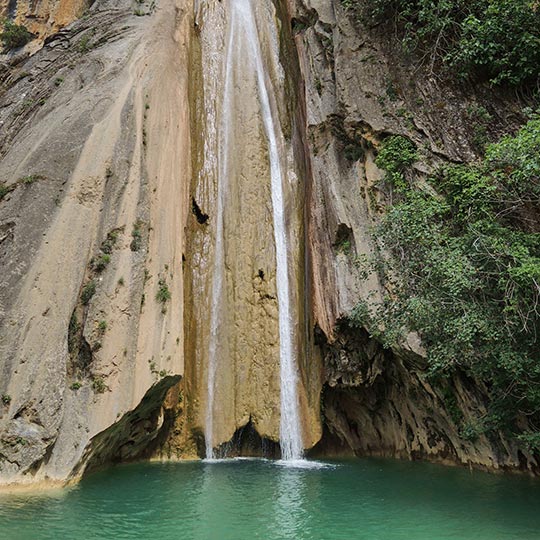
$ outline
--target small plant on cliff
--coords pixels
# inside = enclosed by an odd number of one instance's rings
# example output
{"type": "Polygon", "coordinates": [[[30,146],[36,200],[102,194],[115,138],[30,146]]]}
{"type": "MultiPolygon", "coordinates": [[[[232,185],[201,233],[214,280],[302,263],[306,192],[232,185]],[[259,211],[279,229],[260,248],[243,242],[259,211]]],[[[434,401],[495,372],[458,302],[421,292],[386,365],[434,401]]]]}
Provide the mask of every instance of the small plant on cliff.
{"type": "Polygon", "coordinates": [[[102,243],[100,247],[101,251],[105,254],[110,255],[114,248],[118,239],[121,229],[114,229],[108,233],[106,239],[102,243]]]}
{"type": "Polygon", "coordinates": [[[88,35],[84,35],[79,41],[77,45],[77,47],[80,53],[84,54],[91,50],[90,40],[90,36],[88,35]]]}
{"type": "Polygon", "coordinates": [[[4,405],[8,405],[10,404],[12,399],[10,395],[6,394],[2,394],[1,399],[1,400],[4,405]]]}
{"type": "Polygon", "coordinates": [[[28,185],[35,183],[39,178],[37,175],[29,175],[24,177],[19,180],[19,183],[23,184],[28,185]]]}
{"type": "Polygon", "coordinates": [[[82,386],[82,385],[79,381],[75,381],[77,382],[73,382],[70,386],[70,389],[75,391],[79,390],[82,386]]]}
{"type": "Polygon", "coordinates": [[[95,376],[92,380],[92,388],[94,392],[100,394],[104,393],[108,390],[108,386],[105,383],[105,379],[101,376],[95,376]]]}
{"type": "Polygon", "coordinates": [[[0,183],[0,201],[8,194],[12,191],[13,187],[11,186],[7,186],[6,184],[2,183],[0,183]]]}
{"type": "Polygon", "coordinates": [[[164,278],[160,278],[158,282],[158,291],[156,295],[156,300],[161,303],[164,304],[169,300],[171,299],[171,294],[169,290],[168,286],[164,278]]]}
{"type": "Polygon", "coordinates": [[[130,246],[131,251],[135,252],[139,251],[142,245],[142,227],[143,225],[142,221],[138,220],[133,224],[132,236],[132,240],[130,246]]]}
{"type": "Polygon", "coordinates": [[[84,287],[82,291],[81,298],[83,305],[88,305],[91,299],[94,295],[96,291],[96,284],[92,279],[91,281],[87,283],[84,287]]]}
{"type": "Polygon", "coordinates": [[[99,273],[103,272],[106,268],[110,262],[111,258],[109,254],[105,253],[99,256],[95,259],[93,260],[92,265],[94,270],[99,273]]]}
{"type": "Polygon", "coordinates": [[[0,33],[0,38],[5,50],[12,50],[23,46],[33,39],[33,35],[24,25],[18,25],[11,21],[3,19],[2,24],[3,29],[0,33]]]}
{"type": "Polygon", "coordinates": [[[104,334],[106,331],[108,326],[106,321],[105,320],[101,320],[98,324],[98,333],[100,334],[104,334]]]}

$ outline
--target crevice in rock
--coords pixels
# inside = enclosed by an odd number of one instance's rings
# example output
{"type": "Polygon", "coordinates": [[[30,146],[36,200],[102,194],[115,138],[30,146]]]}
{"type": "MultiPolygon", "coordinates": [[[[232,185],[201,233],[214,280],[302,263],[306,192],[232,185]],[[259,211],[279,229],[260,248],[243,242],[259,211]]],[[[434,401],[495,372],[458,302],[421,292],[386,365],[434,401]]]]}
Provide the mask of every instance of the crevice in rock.
{"type": "Polygon", "coordinates": [[[319,18],[317,11],[314,9],[305,9],[305,13],[302,14],[297,17],[291,17],[291,28],[293,35],[295,35],[304,32],[308,28],[314,26],[317,22],[319,18]]]}
{"type": "Polygon", "coordinates": [[[8,19],[14,19],[16,15],[17,9],[17,5],[18,1],[16,0],[9,0],[8,6],[7,9],[7,15],[8,19]]]}
{"type": "Polygon", "coordinates": [[[203,225],[207,223],[209,219],[209,215],[203,212],[200,207],[195,198],[193,196],[192,199],[192,212],[193,214],[196,218],[198,223],[203,225]]]}
{"type": "Polygon", "coordinates": [[[86,376],[93,361],[93,350],[84,335],[84,327],[86,316],[86,310],[78,306],[74,310],[70,319],[68,330],[68,350],[69,354],[68,373],[72,378],[82,377],[86,376]],[[79,323],[77,314],[82,314],[82,321],[79,323]]]}
{"type": "Polygon", "coordinates": [[[335,234],[334,247],[336,251],[340,251],[348,255],[356,251],[354,237],[352,228],[347,225],[341,222],[338,226],[335,234]]]}

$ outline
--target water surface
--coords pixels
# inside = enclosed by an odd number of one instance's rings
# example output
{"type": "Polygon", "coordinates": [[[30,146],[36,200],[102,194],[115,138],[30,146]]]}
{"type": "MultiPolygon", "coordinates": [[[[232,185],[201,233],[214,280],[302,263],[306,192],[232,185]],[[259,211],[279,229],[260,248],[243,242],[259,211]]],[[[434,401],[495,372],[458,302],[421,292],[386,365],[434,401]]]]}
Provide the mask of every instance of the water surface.
{"type": "Polygon", "coordinates": [[[68,540],[119,539],[238,540],[265,539],[324,540],[538,540],[540,536],[540,481],[516,476],[501,476],[424,464],[374,460],[356,460],[309,468],[284,466],[278,462],[255,460],[125,465],[90,476],[74,488],[37,495],[20,495],[0,496],[0,539],[5,540],[68,540]]]}

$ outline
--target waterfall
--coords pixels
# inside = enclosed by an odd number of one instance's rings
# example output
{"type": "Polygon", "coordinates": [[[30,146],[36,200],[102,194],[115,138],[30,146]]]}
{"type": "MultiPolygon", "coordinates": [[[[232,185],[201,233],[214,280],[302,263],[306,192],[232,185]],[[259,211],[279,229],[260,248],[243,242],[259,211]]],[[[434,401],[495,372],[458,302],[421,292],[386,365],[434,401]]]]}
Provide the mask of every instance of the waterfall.
{"type": "MultiPolygon", "coordinates": [[[[208,138],[205,142],[205,164],[208,168],[205,173],[211,173],[215,166],[215,150],[217,141],[220,147],[217,171],[217,199],[214,257],[211,303],[207,391],[207,405],[205,427],[205,456],[208,460],[214,458],[213,434],[216,381],[218,362],[219,331],[221,319],[221,304],[223,288],[224,261],[225,257],[224,242],[224,208],[228,182],[227,166],[228,162],[227,142],[230,138],[230,127],[232,120],[232,107],[226,106],[230,98],[232,90],[232,67],[234,28],[231,26],[226,47],[223,100],[223,114],[218,130],[216,124],[214,104],[206,98],[205,107],[209,124],[208,138]]],[[[220,71],[217,65],[207,66],[209,75],[213,78],[213,95],[217,94],[216,84],[220,71]]],[[[216,47],[216,41],[212,45],[216,47]]]]}
{"type": "MultiPolygon", "coordinates": [[[[241,65],[243,70],[253,70],[257,86],[261,118],[268,145],[268,156],[270,168],[272,210],[276,261],[276,281],[278,309],[280,374],[280,401],[281,405],[280,440],[283,460],[296,460],[302,458],[303,448],[299,410],[298,386],[299,380],[294,341],[294,329],[292,313],[287,228],[286,224],[284,184],[286,177],[283,168],[284,157],[281,153],[284,143],[281,127],[273,102],[274,98],[272,84],[266,73],[254,7],[259,0],[229,0],[229,22],[224,55],[222,111],[218,137],[219,159],[217,178],[217,201],[215,233],[214,268],[212,288],[208,376],[208,388],[205,433],[207,458],[214,458],[213,443],[214,413],[219,346],[219,331],[221,316],[221,301],[223,296],[224,248],[224,212],[229,181],[228,172],[231,148],[235,145],[232,127],[234,120],[234,99],[235,85],[233,67],[241,65]]],[[[268,31],[276,34],[277,30],[274,24],[268,31]]]]}

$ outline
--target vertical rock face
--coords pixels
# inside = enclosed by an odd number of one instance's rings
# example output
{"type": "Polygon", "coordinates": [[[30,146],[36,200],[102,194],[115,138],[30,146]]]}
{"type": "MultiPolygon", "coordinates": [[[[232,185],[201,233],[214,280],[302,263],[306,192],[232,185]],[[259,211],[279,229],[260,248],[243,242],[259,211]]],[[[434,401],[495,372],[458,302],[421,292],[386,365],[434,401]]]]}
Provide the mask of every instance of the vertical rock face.
{"type": "Polygon", "coordinates": [[[264,115],[271,114],[282,178],[286,224],[290,307],[292,311],[294,362],[306,368],[299,386],[302,416],[311,419],[304,426],[304,444],[310,448],[321,436],[318,421],[318,391],[309,393],[305,390],[319,383],[316,364],[306,362],[308,340],[305,332],[304,219],[305,164],[298,126],[300,110],[295,106],[297,90],[293,76],[281,62],[280,48],[292,46],[287,20],[280,20],[272,2],[251,2],[255,16],[252,22],[243,2],[202,2],[197,16],[198,34],[194,64],[200,66],[193,90],[196,113],[193,120],[196,139],[187,261],[186,336],[187,398],[191,406],[191,421],[194,429],[203,432],[207,428],[214,447],[229,441],[237,430],[248,423],[264,438],[279,441],[280,401],[280,352],[278,287],[286,287],[286,283],[278,283],[274,214],[268,128],[264,115]],[[267,93],[269,110],[265,111],[262,87],[267,93]],[[253,53],[260,47],[260,58],[253,53]]]}
{"type": "Polygon", "coordinates": [[[390,133],[411,138],[427,157],[415,172],[420,178],[439,163],[472,160],[476,155],[475,134],[469,111],[480,104],[488,108],[495,120],[490,128],[494,137],[512,129],[520,117],[520,103],[492,89],[470,88],[464,91],[420,68],[412,76],[410,62],[404,61],[400,50],[389,37],[353,21],[340,0],[290,0],[294,28],[306,93],[307,129],[312,175],[310,194],[308,234],[312,276],[313,314],[319,348],[323,358],[325,384],[321,401],[325,433],[317,451],[324,454],[333,451],[416,458],[471,464],[489,468],[513,468],[534,471],[539,468],[532,455],[508,441],[502,433],[472,442],[461,438],[457,417],[468,419],[485,412],[486,396],[481,384],[461,375],[450,381],[446,389],[434,388],[425,381],[425,353],[417,336],[413,335],[397,350],[386,350],[370,336],[368,331],[353,324],[349,319],[352,308],[360,301],[377,301],[385,291],[375,275],[365,278],[357,264],[373,253],[372,228],[379,220],[386,195],[377,186],[383,174],[375,165],[375,156],[381,140],[390,133]]]}
{"type": "Polygon", "coordinates": [[[265,87],[283,181],[289,289],[303,444],[319,453],[344,452],[428,459],[496,468],[539,470],[534,458],[499,434],[470,442],[460,436],[456,415],[466,419],[485,410],[485,390],[463,375],[448,381],[446,389],[434,388],[425,379],[426,357],[418,337],[411,334],[401,347],[389,351],[349,319],[352,308],[360,301],[385,294],[375,275],[363,280],[357,262],[372,253],[371,226],[379,220],[384,195],[377,187],[382,174],[375,165],[376,150],[385,134],[404,134],[425,150],[427,161],[416,168],[420,177],[434,164],[474,159],[476,150],[467,109],[480,102],[491,108],[494,134],[510,130],[519,116],[519,105],[507,97],[475,90],[467,94],[420,71],[413,78],[385,37],[352,24],[340,0],[250,1],[255,14],[248,34],[256,37],[262,70],[256,70],[246,27],[231,28],[231,0],[161,0],[135,7],[129,0],[96,0],[85,16],[59,32],[91,4],[83,1],[0,1],[0,9],[42,37],[58,31],[33,57],[13,56],[0,65],[0,415],[0,483],[64,480],[109,462],[147,456],[156,451],[169,458],[201,455],[204,432],[210,428],[213,448],[238,439],[240,453],[253,451],[243,432],[258,444],[280,440],[280,328],[275,219],[268,128],[260,85],[265,87]]]}
{"type": "Polygon", "coordinates": [[[66,26],[82,15],[87,8],[93,3],[93,0],[0,0],[0,13],[4,17],[8,17],[25,26],[33,33],[43,38],[53,33],[66,26]]]}
{"type": "Polygon", "coordinates": [[[159,415],[148,411],[148,402],[159,412],[162,403],[155,398],[183,374],[183,284],[182,265],[183,235],[190,171],[187,71],[191,15],[187,1],[164,2],[143,17],[134,16],[130,2],[97,2],[91,15],[57,36],[26,62],[2,66],[1,153],[0,176],[4,193],[0,202],[0,265],[3,271],[0,286],[0,475],[2,482],[60,479],[84,470],[84,456],[92,455],[93,437],[112,426],[150,394],[143,416],[150,419],[149,430],[160,427],[159,415]],[[161,380],[159,392],[147,394],[161,380]]]}

